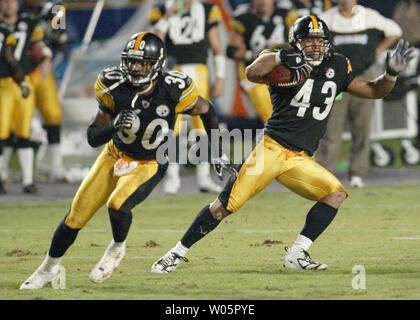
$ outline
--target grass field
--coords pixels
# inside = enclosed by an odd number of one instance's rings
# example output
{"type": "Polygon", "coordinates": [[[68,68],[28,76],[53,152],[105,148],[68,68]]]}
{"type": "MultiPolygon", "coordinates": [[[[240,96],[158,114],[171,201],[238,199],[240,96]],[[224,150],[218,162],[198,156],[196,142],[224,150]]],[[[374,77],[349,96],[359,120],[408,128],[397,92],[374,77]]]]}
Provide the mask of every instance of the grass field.
{"type": "Polygon", "coordinates": [[[110,227],[106,211],[103,207],[82,231],[63,259],[63,265],[66,270],[66,290],[56,290],[49,287],[32,292],[18,290],[20,285],[42,262],[56,226],[68,210],[69,202],[6,205],[0,208],[0,299],[199,299],[416,299],[420,299],[420,205],[419,196],[420,184],[391,187],[383,186],[352,190],[329,229],[316,242],[310,251],[313,258],[329,265],[328,271],[301,271],[285,270],[282,266],[284,247],[292,244],[302,227],[306,214],[313,204],[289,192],[262,193],[246,204],[239,212],[223,221],[217,229],[195,245],[188,255],[190,262],[181,264],[176,272],[166,275],[150,274],[151,265],[178,241],[199,210],[213,199],[215,195],[205,195],[149,198],[134,210],[133,224],[128,239],[127,255],[111,279],[99,285],[90,282],[88,278],[91,269],[101,257],[111,238],[110,227]],[[362,265],[366,271],[366,289],[352,289],[352,267],[362,265]]]}

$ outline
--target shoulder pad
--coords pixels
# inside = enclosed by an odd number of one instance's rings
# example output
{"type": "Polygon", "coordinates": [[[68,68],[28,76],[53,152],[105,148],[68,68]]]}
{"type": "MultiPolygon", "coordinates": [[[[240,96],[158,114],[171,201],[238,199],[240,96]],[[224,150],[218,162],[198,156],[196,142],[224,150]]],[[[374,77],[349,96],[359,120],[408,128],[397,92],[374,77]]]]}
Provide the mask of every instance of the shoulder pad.
{"type": "Polygon", "coordinates": [[[116,67],[111,67],[113,68],[107,68],[102,71],[99,76],[100,81],[101,79],[102,84],[108,87],[117,82],[123,79],[124,75],[120,68],[116,67]]]}

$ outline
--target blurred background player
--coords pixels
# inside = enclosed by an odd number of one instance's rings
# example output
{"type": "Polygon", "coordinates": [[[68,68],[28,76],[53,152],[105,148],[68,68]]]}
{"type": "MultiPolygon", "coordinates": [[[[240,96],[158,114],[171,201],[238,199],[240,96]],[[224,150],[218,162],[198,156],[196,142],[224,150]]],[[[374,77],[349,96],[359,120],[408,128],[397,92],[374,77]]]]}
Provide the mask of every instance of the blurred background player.
{"type": "MultiPolygon", "coordinates": [[[[372,67],[377,57],[396,42],[402,34],[401,28],[393,20],[385,18],[375,10],[358,5],[357,0],[340,0],[339,5],[332,8],[319,16],[328,25],[332,35],[332,43],[336,51],[348,57],[352,63],[353,73],[360,78],[372,81],[376,74],[372,67]]],[[[337,97],[335,107],[331,112],[326,133],[320,143],[320,147],[316,155],[317,160],[330,171],[335,171],[341,152],[342,134],[348,116],[350,122],[351,140],[349,175],[351,187],[364,187],[363,176],[367,173],[369,166],[370,140],[370,129],[371,117],[374,106],[374,101],[357,97],[344,92],[341,97],[337,97]]]]}
{"type": "Polygon", "coordinates": [[[241,87],[247,94],[261,121],[265,124],[272,113],[272,108],[268,88],[265,84],[261,84],[250,82],[245,75],[245,67],[252,63],[257,54],[264,49],[277,47],[279,44],[287,41],[287,30],[284,20],[288,10],[275,8],[275,0],[252,0],[252,5],[249,10],[234,17],[231,21],[232,32],[227,49],[227,56],[237,61],[237,71],[239,80],[241,87]]]}
{"type": "MultiPolygon", "coordinates": [[[[59,181],[64,179],[64,170],[62,157],[60,147],[60,138],[62,119],[62,113],[59,101],[57,88],[51,65],[51,60],[53,56],[53,52],[63,52],[66,48],[66,34],[63,28],[57,28],[60,18],[63,14],[62,10],[54,10],[53,7],[59,3],[58,1],[24,0],[19,11],[24,12],[37,16],[40,26],[44,29],[45,54],[49,58],[38,61],[32,57],[31,61],[33,70],[30,75],[35,95],[35,102],[43,120],[43,128],[46,130],[50,157],[49,177],[50,181],[59,181]]],[[[36,163],[38,169],[43,159],[39,158],[36,163]]]]}
{"type": "Polygon", "coordinates": [[[34,151],[29,141],[31,122],[34,111],[34,95],[29,75],[31,68],[30,58],[27,53],[31,45],[39,45],[41,49],[44,45],[42,41],[44,33],[38,24],[34,16],[24,13],[18,14],[19,5],[17,0],[0,0],[1,21],[10,27],[12,31],[5,41],[1,59],[6,63],[7,67],[0,70],[1,74],[0,93],[0,143],[4,145],[5,141],[9,138],[12,130],[16,137],[16,147],[22,174],[23,193],[36,194],[38,190],[33,181],[33,173],[34,151]]]}
{"type": "MultiPolygon", "coordinates": [[[[224,91],[224,81],[226,69],[222,45],[218,29],[218,25],[222,19],[221,12],[217,5],[196,0],[186,0],[184,1],[167,1],[164,5],[154,6],[149,15],[149,21],[153,26],[152,31],[165,41],[169,56],[173,56],[176,65],[173,69],[184,73],[191,77],[197,84],[200,96],[208,100],[220,97],[224,91]],[[215,80],[211,89],[207,62],[208,52],[211,47],[213,53],[215,70],[215,80]]],[[[201,192],[219,192],[223,189],[210,178],[210,163],[198,163],[197,168],[197,183],[201,192]]],[[[176,194],[181,186],[180,173],[180,165],[171,159],[164,185],[164,191],[169,194],[176,194]]],[[[200,117],[194,116],[191,119],[193,129],[198,129],[201,135],[206,135],[200,117]]],[[[178,137],[181,127],[183,116],[179,116],[175,128],[175,133],[178,137]]]]}
{"type": "Polygon", "coordinates": [[[329,9],[335,2],[331,0],[278,0],[277,2],[279,7],[282,8],[288,9],[288,12],[286,20],[286,24],[288,29],[292,26],[295,21],[300,17],[312,14],[319,16],[323,12],[329,9]]]}
{"type": "MultiPolygon", "coordinates": [[[[403,38],[410,42],[411,45],[415,47],[420,51],[420,0],[403,0],[395,8],[393,18],[401,27],[403,34],[403,38]]],[[[416,69],[405,81],[397,81],[396,86],[404,86],[402,91],[406,92],[412,88],[417,86],[418,90],[417,96],[418,100],[417,109],[418,109],[417,116],[417,128],[420,127],[420,117],[419,119],[420,111],[420,62],[418,59],[416,69]]],[[[420,148],[420,130],[417,129],[417,133],[416,144],[417,148],[420,148]]],[[[399,80],[403,80],[400,76],[399,80]]]]}

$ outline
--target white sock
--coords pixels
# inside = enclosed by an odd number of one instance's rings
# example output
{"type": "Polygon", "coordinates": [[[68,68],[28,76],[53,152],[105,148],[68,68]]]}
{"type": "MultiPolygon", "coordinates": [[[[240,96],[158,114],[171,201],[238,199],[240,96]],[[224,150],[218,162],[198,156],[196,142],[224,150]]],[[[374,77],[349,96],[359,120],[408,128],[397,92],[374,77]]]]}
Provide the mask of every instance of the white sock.
{"type": "Polygon", "coordinates": [[[9,146],[5,146],[3,149],[3,160],[0,167],[1,174],[1,178],[2,180],[6,180],[8,178],[9,164],[10,160],[13,150],[13,148],[9,146]]]}
{"type": "Polygon", "coordinates": [[[107,249],[107,252],[113,252],[118,251],[125,247],[126,243],[125,239],[123,242],[115,242],[113,238],[110,244],[107,249]]]}
{"type": "Polygon", "coordinates": [[[202,163],[199,163],[196,167],[197,173],[197,177],[199,183],[201,179],[205,179],[208,177],[210,177],[210,164],[206,162],[202,163]]]}
{"type": "Polygon", "coordinates": [[[32,148],[19,148],[18,150],[17,148],[17,153],[22,173],[22,182],[23,186],[25,186],[33,184],[33,168],[34,156],[34,152],[32,148]]]}
{"type": "Polygon", "coordinates": [[[180,167],[178,163],[170,163],[168,167],[167,172],[168,177],[179,179],[179,175],[180,167]]]}
{"type": "Polygon", "coordinates": [[[189,249],[182,245],[180,241],[177,244],[171,251],[174,252],[179,255],[183,257],[185,256],[189,249]]]}
{"type": "Polygon", "coordinates": [[[51,272],[52,268],[58,265],[60,265],[62,257],[55,258],[51,257],[47,252],[47,254],[45,258],[40,267],[40,269],[45,270],[43,271],[51,272]]]}
{"type": "Polygon", "coordinates": [[[48,146],[51,158],[51,169],[54,173],[54,170],[61,170],[63,167],[63,161],[61,153],[61,144],[57,143],[53,144],[51,144],[48,146]]]}
{"type": "Polygon", "coordinates": [[[308,238],[305,236],[300,234],[297,239],[293,245],[291,249],[293,251],[301,249],[308,251],[313,242],[313,241],[308,238]]]}

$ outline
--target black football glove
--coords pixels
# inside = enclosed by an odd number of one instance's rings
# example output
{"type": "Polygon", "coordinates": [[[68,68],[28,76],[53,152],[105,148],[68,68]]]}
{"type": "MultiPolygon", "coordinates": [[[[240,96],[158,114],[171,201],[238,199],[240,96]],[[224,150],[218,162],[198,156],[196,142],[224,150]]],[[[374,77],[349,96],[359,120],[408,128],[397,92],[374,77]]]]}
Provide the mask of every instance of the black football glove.
{"type": "Polygon", "coordinates": [[[214,168],[220,180],[223,180],[224,177],[223,170],[225,170],[230,174],[228,175],[233,175],[234,177],[238,177],[238,173],[235,167],[230,161],[227,155],[223,154],[220,158],[217,158],[213,159],[213,162],[214,168]]]}
{"type": "Polygon", "coordinates": [[[301,53],[299,53],[292,49],[282,49],[280,52],[280,57],[281,63],[285,64],[288,69],[292,71],[292,82],[300,83],[304,79],[308,78],[312,72],[312,68],[306,61],[301,53]]]}
{"type": "Polygon", "coordinates": [[[400,72],[404,70],[410,60],[414,58],[414,48],[410,47],[409,42],[404,40],[405,39],[400,39],[395,49],[387,51],[386,64],[386,71],[389,75],[394,76],[398,76],[400,72]]]}
{"type": "Polygon", "coordinates": [[[113,127],[115,131],[118,131],[124,129],[131,129],[133,125],[136,120],[137,114],[134,110],[128,109],[123,109],[116,117],[113,121],[113,127]]]}

